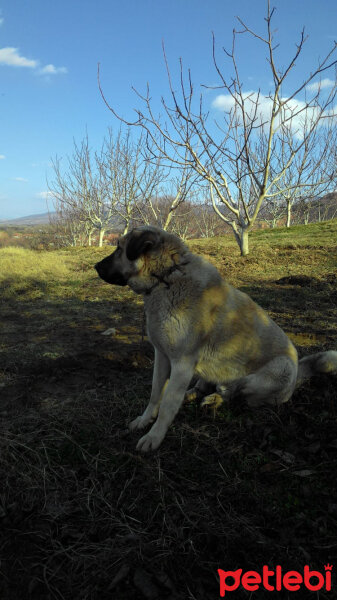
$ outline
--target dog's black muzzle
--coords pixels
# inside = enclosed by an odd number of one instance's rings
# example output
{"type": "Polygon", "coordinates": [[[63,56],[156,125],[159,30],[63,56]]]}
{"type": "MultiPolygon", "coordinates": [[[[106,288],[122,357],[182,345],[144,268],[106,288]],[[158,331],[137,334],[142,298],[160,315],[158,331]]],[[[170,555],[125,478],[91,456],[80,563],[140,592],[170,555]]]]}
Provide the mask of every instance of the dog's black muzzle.
{"type": "Polygon", "coordinates": [[[113,264],[113,259],[109,256],[104,259],[96,264],[94,267],[101,278],[106,282],[110,284],[116,285],[123,286],[127,285],[127,281],[121,273],[114,269],[113,264]]]}

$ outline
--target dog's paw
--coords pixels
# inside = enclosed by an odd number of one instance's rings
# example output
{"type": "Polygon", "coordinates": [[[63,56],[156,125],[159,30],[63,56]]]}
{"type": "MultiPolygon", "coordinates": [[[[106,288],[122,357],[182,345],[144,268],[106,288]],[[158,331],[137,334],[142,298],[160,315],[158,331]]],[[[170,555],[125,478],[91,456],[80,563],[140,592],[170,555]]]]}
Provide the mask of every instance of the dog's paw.
{"type": "Polygon", "coordinates": [[[156,450],[160,445],[164,437],[164,434],[159,434],[150,430],[147,434],[142,437],[138,442],[136,449],[144,453],[152,450],[156,450]]]}
{"type": "Polygon", "coordinates": [[[214,393],[209,395],[204,398],[201,404],[202,407],[208,406],[212,408],[216,411],[223,403],[224,401],[221,395],[217,393],[214,393]]]}
{"type": "Polygon", "coordinates": [[[190,389],[185,393],[184,400],[186,402],[192,402],[199,399],[200,398],[200,394],[199,390],[195,387],[190,389]]]}
{"type": "Polygon", "coordinates": [[[133,431],[138,429],[142,429],[146,427],[151,421],[153,419],[149,418],[144,418],[143,414],[141,415],[137,417],[137,418],[130,422],[128,426],[129,430],[133,431]]]}

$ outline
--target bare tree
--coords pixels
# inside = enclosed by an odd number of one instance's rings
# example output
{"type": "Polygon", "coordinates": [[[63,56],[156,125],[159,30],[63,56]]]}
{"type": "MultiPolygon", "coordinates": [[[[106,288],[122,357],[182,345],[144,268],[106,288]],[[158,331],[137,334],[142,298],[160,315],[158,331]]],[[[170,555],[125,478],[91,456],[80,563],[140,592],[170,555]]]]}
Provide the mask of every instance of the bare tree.
{"type": "Polygon", "coordinates": [[[223,221],[219,219],[213,208],[211,198],[206,196],[203,201],[204,202],[195,204],[194,209],[194,219],[196,231],[198,236],[208,238],[223,234],[230,229],[223,221]]]}
{"type": "MultiPolygon", "coordinates": [[[[148,147],[144,144],[142,135],[136,143],[131,139],[130,130],[124,134],[120,131],[116,138],[110,129],[100,150],[94,153],[89,146],[88,135],[78,144],[74,143],[74,153],[68,160],[67,168],[63,170],[60,158],[53,159],[54,179],[48,183],[55,209],[62,221],[75,227],[76,221],[76,231],[86,232],[86,241],[91,245],[93,234],[98,231],[99,246],[102,246],[105,233],[110,227],[121,228],[127,232],[141,202],[149,202],[157,190],[163,175],[159,158],[155,162],[147,158],[148,147]]],[[[76,232],[76,240],[80,239],[76,232]]]]}
{"type": "Polygon", "coordinates": [[[301,127],[294,136],[290,129],[285,127],[281,142],[276,149],[271,164],[271,179],[275,181],[273,189],[274,193],[270,195],[268,205],[274,203],[275,208],[285,207],[286,214],[286,226],[291,227],[292,206],[301,202],[304,206],[307,200],[313,202],[329,192],[335,189],[337,181],[337,168],[336,155],[337,131],[335,119],[329,116],[324,116],[319,124],[314,127],[310,135],[306,136],[305,132],[310,128],[313,115],[305,113],[301,127]],[[291,164],[287,166],[289,152],[295,155],[291,164]],[[298,136],[302,142],[297,151],[298,136]]]}
{"type": "Polygon", "coordinates": [[[181,212],[178,208],[187,200],[192,203],[196,194],[196,189],[194,189],[195,179],[195,174],[190,170],[185,167],[181,169],[162,169],[163,179],[163,183],[158,190],[161,194],[152,196],[145,197],[137,204],[138,218],[141,223],[158,226],[165,230],[172,230],[172,219],[178,215],[181,217],[181,212]]]}
{"type": "Polygon", "coordinates": [[[169,231],[170,231],[185,240],[195,237],[198,237],[198,233],[196,216],[195,211],[196,204],[189,201],[185,199],[185,202],[179,205],[175,212],[174,219],[170,222],[169,231]]]}
{"type": "Polygon", "coordinates": [[[164,176],[164,172],[161,166],[160,156],[152,161],[150,146],[146,144],[142,134],[136,142],[131,137],[130,129],[124,136],[120,133],[115,141],[112,130],[109,130],[101,156],[97,158],[100,173],[107,186],[112,212],[122,225],[124,235],[129,229],[131,224],[139,215],[142,211],[142,206],[151,204],[152,199],[157,193],[164,176]]]}
{"type": "Polygon", "coordinates": [[[74,153],[68,160],[68,168],[66,172],[62,171],[61,161],[57,156],[52,162],[54,173],[54,179],[48,185],[55,207],[61,218],[65,217],[65,222],[77,223],[76,228],[88,233],[88,243],[91,244],[92,235],[97,229],[99,233],[99,245],[102,246],[104,234],[112,219],[112,209],[108,194],[108,187],[100,171],[97,167],[97,160],[90,148],[87,134],[79,145],[74,142],[74,153]]]}
{"type": "Polygon", "coordinates": [[[156,149],[158,156],[162,156],[172,165],[190,168],[201,178],[209,183],[213,207],[219,218],[231,225],[242,255],[248,254],[248,235],[255,223],[261,207],[267,198],[272,198],[284,192],[294,194],[303,181],[296,175],[293,180],[287,181],[287,172],[296,166],[296,159],[311,140],[324,121],[329,119],[335,130],[334,102],[336,95],[336,82],[328,89],[316,81],[335,65],[336,44],[309,74],[283,96],[285,85],[290,89],[293,78],[289,77],[303,49],[306,39],[303,30],[295,51],[285,68],[279,68],[276,63],[276,49],[271,24],[274,13],[268,0],[265,36],[254,32],[239,19],[241,29],[233,32],[232,48],[230,52],[224,50],[225,57],[230,60],[233,73],[228,79],[216,58],[215,41],[213,37],[213,60],[223,93],[214,101],[214,106],[222,110],[224,120],[214,123],[203,107],[203,97],[196,98],[190,71],[185,74],[181,60],[179,92],[175,91],[164,49],[164,55],[169,85],[169,99],[162,98],[163,117],[154,113],[149,87],[144,95],[136,92],[142,107],[136,110],[137,118],[133,121],[127,120],[116,113],[104,97],[98,72],[99,86],[103,99],[114,115],[124,122],[144,129],[149,139],[156,149]],[[273,83],[269,93],[246,92],[240,78],[236,47],[238,36],[247,35],[265,48],[267,61],[273,83]],[[220,210],[221,205],[225,207],[225,211],[220,210]],[[304,100],[298,100],[304,94],[304,100]]]}
{"type": "Polygon", "coordinates": [[[322,221],[336,218],[337,214],[337,194],[336,190],[332,193],[328,193],[325,197],[321,198],[317,201],[317,221],[320,222],[322,221]]]}
{"type": "Polygon", "coordinates": [[[87,225],[80,217],[76,210],[71,208],[56,200],[53,201],[54,213],[49,215],[50,232],[52,233],[54,240],[54,246],[57,247],[85,245],[88,239],[87,225]]]}
{"type": "Polygon", "coordinates": [[[324,221],[336,218],[337,214],[337,195],[332,193],[318,199],[307,197],[300,198],[293,206],[293,222],[296,224],[305,224],[324,221]]]}
{"type": "Polygon", "coordinates": [[[285,203],[282,198],[268,198],[262,207],[259,213],[259,221],[266,222],[272,229],[280,225],[280,223],[284,223],[284,221],[286,214],[286,207],[285,203]]]}

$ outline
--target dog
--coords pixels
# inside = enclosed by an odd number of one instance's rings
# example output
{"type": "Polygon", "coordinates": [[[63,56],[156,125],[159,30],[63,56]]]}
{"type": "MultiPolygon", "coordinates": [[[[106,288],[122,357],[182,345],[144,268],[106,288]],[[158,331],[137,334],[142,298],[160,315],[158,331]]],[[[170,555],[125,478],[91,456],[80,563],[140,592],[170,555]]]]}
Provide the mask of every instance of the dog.
{"type": "Polygon", "coordinates": [[[138,441],[137,449],[143,452],[157,449],[163,440],[186,395],[197,398],[207,396],[208,392],[216,387],[223,400],[241,399],[253,407],[265,404],[278,405],[289,400],[294,390],[301,382],[317,373],[337,372],[337,351],[332,350],[312,355],[299,361],[295,347],[282,329],[269,317],[267,313],[246,294],[236,289],[223,279],[217,269],[200,256],[193,254],[177,236],[152,226],[141,226],[121,237],[114,252],[95,265],[98,274],[106,283],[122,286],[128,285],[135,293],[143,295],[145,308],[148,336],[154,348],[155,355],[152,388],[149,404],[143,413],[129,424],[131,430],[143,429],[154,421],[150,430],[138,441]],[[199,377],[195,387],[188,391],[189,385],[195,374],[199,377]]]}

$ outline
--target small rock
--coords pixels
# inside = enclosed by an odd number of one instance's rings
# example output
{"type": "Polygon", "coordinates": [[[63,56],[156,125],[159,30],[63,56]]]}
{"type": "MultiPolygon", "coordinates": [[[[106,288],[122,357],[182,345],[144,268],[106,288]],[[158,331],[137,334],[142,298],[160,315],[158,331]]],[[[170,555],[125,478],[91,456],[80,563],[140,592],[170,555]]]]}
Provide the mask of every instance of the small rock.
{"type": "Polygon", "coordinates": [[[116,329],[114,328],[110,328],[101,333],[101,335],[111,335],[115,336],[116,334],[116,329]]]}

